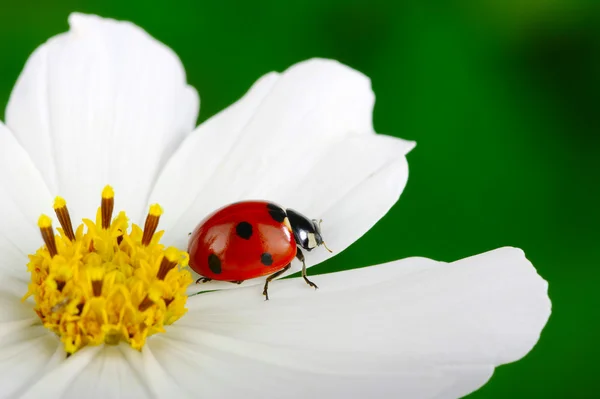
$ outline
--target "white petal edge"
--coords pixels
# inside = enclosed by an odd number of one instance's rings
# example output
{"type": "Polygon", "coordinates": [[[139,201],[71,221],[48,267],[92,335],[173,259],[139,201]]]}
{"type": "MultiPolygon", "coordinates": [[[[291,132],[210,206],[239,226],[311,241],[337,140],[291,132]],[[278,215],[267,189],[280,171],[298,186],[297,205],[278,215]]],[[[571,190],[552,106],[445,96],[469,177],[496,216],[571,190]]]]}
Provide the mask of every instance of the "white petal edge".
{"type": "Polygon", "coordinates": [[[143,216],[148,194],[161,167],[183,138],[194,129],[200,101],[195,90],[186,84],[185,73],[180,61],[173,52],[134,24],[75,13],[69,17],[70,31],[50,39],[31,55],[11,95],[6,114],[7,124],[40,170],[52,194],[59,194],[67,198],[72,215],[77,222],[83,217],[94,218],[104,184],[113,184],[117,194],[117,210],[125,209],[136,223],[143,216]]]}
{"type": "Polygon", "coordinates": [[[550,314],[551,305],[547,293],[547,285],[521,251],[514,248],[503,248],[448,264],[421,258],[413,258],[361,269],[319,276],[320,290],[314,292],[300,279],[278,281],[271,286],[269,303],[264,301],[260,291],[254,287],[203,294],[189,299],[189,313],[166,333],[150,341],[144,353],[150,361],[144,363],[147,382],[156,396],[165,397],[173,386],[189,397],[234,397],[242,394],[247,398],[367,397],[456,398],[472,392],[487,382],[496,366],[518,360],[527,354],[537,342],[550,314]]]}
{"type": "Polygon", "coordinates": [[[28,280],[27,269],[28,255],[43,245],[40,233],[37,227],[37,219],[43,213],[51,214],[52,208],[51,195],[41,175],[28,155],[5,125],[0,122],[0,268],[0,273],[10,275],[24,282],[28,280]]]}
{"type": "Polygon", "coordinates": [[[187,247],[187,234],[209,213],[229,203],[245,199],[264,199],[295,209],[311,217],[325,219],[328,210],[338,203],[347,203],[341,208],[356,214],[349,204],[364,206],[345,198],[356,195],[357,187],[368,186],[376,191],[370,193],[376,198],[376,209],[363,215],[373,219],[355,224],[344,223],[343,227],[333,231],[339,235],[338,253],[363,234],[396,202],[408,176],[408,170],[405,166],[405,154],[414,147],[415,143],[373,133],[372,114],[374,98],[368,77],[332,60],[313,59],[294,65],[282,74],[270,73],[259,79],[241,100],[203,124],[183,142],[162,172],[150,197],[151,201],[161,203],[165,209],[160,226],[166,230],[164,239],[167,244],[187,247]],[[386,185],[363,184],[388,168],[393,163],[404,173],[393,187],[386,185]]]}

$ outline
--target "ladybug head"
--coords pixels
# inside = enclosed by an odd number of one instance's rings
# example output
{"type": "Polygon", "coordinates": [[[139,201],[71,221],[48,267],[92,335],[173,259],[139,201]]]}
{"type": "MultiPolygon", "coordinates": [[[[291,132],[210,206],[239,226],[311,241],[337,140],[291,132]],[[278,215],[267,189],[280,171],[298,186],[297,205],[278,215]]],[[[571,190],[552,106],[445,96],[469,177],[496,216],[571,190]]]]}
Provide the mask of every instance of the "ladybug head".
{"type": "Polygon", "coordinates": [[[310,251],[318,246],[323,245],[331,252],[326,246],[321,234],[320,226],[321,222],[314,219],[310,219],[298,212],[292,209],[286,209],[286,211],[297,245],[308,251],[310,251]]]}

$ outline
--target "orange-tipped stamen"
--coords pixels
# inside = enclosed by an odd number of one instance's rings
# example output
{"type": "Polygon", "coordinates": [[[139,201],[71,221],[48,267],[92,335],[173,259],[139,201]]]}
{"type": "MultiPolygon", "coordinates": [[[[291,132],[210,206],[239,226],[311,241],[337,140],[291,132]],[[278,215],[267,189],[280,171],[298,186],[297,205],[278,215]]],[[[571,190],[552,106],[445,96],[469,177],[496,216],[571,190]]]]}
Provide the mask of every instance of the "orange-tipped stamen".
{"type": "Polygon", "coordinates": [[[157,278],[160,280],[164,280],[168,272],[176,266],[179,260],[179,251],[174,247],[170,247],[166,249],[166,250],[164,255],[159,269],[157,273],[157,278]]]}
{"type": "Polygon", "coordinates": [[[52,228],[52,222],[50,218],[46,215],[41,215],[38,221],[38,225],[40,229],[42,237],[51,257],[57,256],[57,248],[53,229],[52,228]]]}
{"type": "Polygon", "coordinates": [[[142,240],[142,245],[147,246],[149,245],[156,230],[161,216],[163,211],[159,204],[155,204],[150,206],[149,212],[145,222],[144,230],[142,240]]]}
{"type": "Polygon", "coordinates": [[[103,188],[102,194],[101,208],[102,224],[102,228],[107,230],[110,226],[114,207],[114,191],[111,186],[108,185],[103,188]]]}
{"type": "Polygon", "coordinates": [[[65,234],[70,241],[75,241],[75,237],[71,221],[70,215],[68,209],[66,205],[66,201],[61,197],[56,197],[54,203],[54,208],[55,212],[65,234]]]}

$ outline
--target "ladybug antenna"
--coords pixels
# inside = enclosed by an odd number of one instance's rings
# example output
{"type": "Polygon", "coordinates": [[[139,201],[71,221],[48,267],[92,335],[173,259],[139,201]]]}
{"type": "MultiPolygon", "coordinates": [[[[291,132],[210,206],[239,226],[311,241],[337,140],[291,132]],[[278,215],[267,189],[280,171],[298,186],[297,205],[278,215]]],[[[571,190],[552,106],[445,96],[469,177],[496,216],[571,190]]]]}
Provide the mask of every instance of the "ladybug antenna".
{"type": "MultiPolygon", "coordinates": [[[[331,253],[333,253],[333,251],[327,247],[326,243],[323,241],[322,240],[322,245],[331,253]]],[[[318,223],[319,227],[319,231],[321,228],[321,224],[323,220],[321,218],[318,223]]]]}

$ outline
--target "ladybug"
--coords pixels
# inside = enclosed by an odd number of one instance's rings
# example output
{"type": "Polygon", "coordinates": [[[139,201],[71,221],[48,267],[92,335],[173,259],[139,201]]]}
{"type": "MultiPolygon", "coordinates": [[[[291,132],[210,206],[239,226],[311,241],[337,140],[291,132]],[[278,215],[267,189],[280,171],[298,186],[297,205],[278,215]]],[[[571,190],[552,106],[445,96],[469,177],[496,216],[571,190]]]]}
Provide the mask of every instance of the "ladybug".
{"type": "Polygon", "coordinates": [[[190,236],[188,250],[190,257],[189,266],[201,276],[195,283],[205,282],[213,280],[226,281],[239,284],[245,280],[268,275],[264,287],[263,294],[268,301],[268,283],[290,268],[292,260],[296,258],[302,262],[302,275],[307,284],[316,289],[317,285],[307,279],[305,259],[302,249],[310,251],[321,245],[331,252],[323,240],[320,229],[320,221],[313,220],[292,209],[284,209],[275,203],[264,201],[243,201],[228,205],[214,212],[201,221],[190,236]]]}

